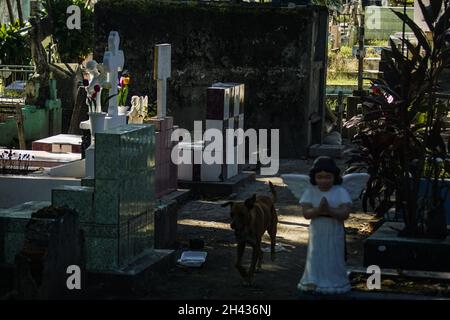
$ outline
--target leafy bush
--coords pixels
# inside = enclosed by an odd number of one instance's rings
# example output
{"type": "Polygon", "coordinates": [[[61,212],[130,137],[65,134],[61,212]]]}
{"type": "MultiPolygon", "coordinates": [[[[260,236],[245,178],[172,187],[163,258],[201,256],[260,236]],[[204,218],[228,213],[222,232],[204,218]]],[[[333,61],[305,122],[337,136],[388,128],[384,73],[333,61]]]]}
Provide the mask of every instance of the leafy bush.
{"type": "Polygon", "coordinates": [[[329,73],[328,71],[327,77],[330,81],[338,78],[346,79],[355,77],[350,73],[357,71],[357,61],[352,55],[352,47],[342,46],[339,51],[331,52],[330,50],[328,57],[328,67],[329,73]]]}
{"type": "Polygon", "coordinates": [[[362,115],[353,118],[345,125],[348,127],[357,126],[359,130],[353,140],[359,144],[359,152],[353,156],[349,163],[354,164],[352,170],[362,166],[369,171],[370,177],[363,198],[365,211],[369,203],[378,215],[383,215],[392,207],[403,214],[405,225],[402,235],[415,237],[420,236],[442,238],[447,236],[447,228],[444,205],[448,191],[443,193],[445,185],[442,180],[450,173],[450,164],[446,159],[448,151],[441,135],[444,129],[444,119],[448,111],[435,95],[440,89],[439,84],[442,72],[450,62],[449,45],[446,39],[449,32],[450,7],[439,17],[442,1],[435,0],[427,8],[419,1],[425,20],[431,31],[431,40],[428,40],[421,28],[409,17],[400,12],[393,12],[412,29],[418,41],[416,45],[405,39],[405,44],[411,54],[406,58],[392,41],[390,50],[385,51],[387,64],[383,79],[373,79],[373,93],[364,99],[363,107],[367,111],[362,115]],[[419,191],[424,182],[429,186],[425,194],[419,197],[419,191]]]}
{"type": "Polygon", "coordinates": [[[341,52],[339,52],[342,57],[347,58],[351,58],[353,57],[352,48],[349,46],[341,46],[340,51],[341,52]]]}
{"type": "MultiPolygon", "coordinates": [[[[92,52],[93,46],[93,30],[94,18],[93,9],[89,8],[85,8],[86,0],[53,0],[49,2],[51,3],[54,22],[54,30],[53,35],[54,39],[57,43],[59,56],[63,62],[81,62],[88,54],[92,52]],[[66,12],[67,8],[71,5],[77,5],[81,10],[81,30],[74,29],[72,30],[67,29],[66,23],[68,16],[66,12]]],[[[48,8],[46,4],[45,8],[48,13],[48,8]]]]}
{"type": "Polygon", "coordinates": [[[20,32],[20,29],[24,26],[20,24],[19,20],[18,20],[12,24],[4,24],[0,25],[0,58],[1,64],[20,65],[28,65],[31,60],[31,52],[29,43],[26,32],[20,32]]]}

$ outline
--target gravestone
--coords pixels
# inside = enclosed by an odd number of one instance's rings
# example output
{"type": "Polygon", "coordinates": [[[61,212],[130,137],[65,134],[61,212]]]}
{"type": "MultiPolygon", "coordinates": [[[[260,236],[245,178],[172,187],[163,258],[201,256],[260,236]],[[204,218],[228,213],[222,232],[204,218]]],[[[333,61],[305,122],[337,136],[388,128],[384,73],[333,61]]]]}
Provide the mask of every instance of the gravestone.
{"type": "Polygon", "coordinates": [[[158,118],[162,118],[166,116],[167,112],[167,106],[166,104],[167,98],[166,94],[167,90],[167,80],[171,75],[171,44],[159,44],[155,46],[154,69],[154,78],[157,82],[157,114],[158,118]]]}
{"type": "Polygon", "coordinates": [[[223,160],[223,164],[214,164],[210,165],[203,163],[201,169],[201,181],[223,181],[231,178],[237,175],[239,171],[239,166],[237,161],[238,157],[237,152],[238,151],[236,138],[234,138],[230,147],[226,134],[227,129],[233,130],[244,129],[244,104],[245,88],[244,84],[234,83],[216,83],[207,89],[207,113],[205,123],[205,130],[212,129],[217,129],[222,132],[224,147],[222,156],[223,160]],[[228,160],[232,160],[233,163],[228,163],[227,159],[229,150],[232,150],[233,154],[228,160]]]}
{"type": "Polygon", "coordinates": [[[171,75],[171,44],[157,44],[154,49],[154,58],[153,79],[157,81],[157,116],[144,121],[155,126],[155,134],[156,148],[155,152],[156,160],[156,164],[155,173],[156,177],[155,186],[156,197],[159,198],[177,189],[177,165],[171,161],[171,151],[178,143],[171,141],[171,137],[172,133],[175,128],[173,124],[173,117],[167,116],[167,80],[171,75]]]}
{"type": "Polygon", "coordinates": [[[226,136],[227,128],[234,131],[238,129],[244,130],[244,104],[245,88],[244,84],[238,83],[214,83],[211,87],[207,88],[207,101],[206,116],[203,134],[205,130],[214,129],[218,130],[222,133],[223,150],[215,150],[213,157],[222,159],[221,163],[208,164],[203,161],[201,154],[213,141],[196,141],[193,143],[184,142],[179,144],[179,154],[182,158],[185,152],[190,152],[192,159],[191,164],[183,164],[178,165],[178,176],[180,180],[189,181],[222,182],[232,178],[240,173],[240,167],[238,164],[238,149],[236,137],[233,138],[230,146],[226,136]],[[200,163],[193,163],[196,157],[202,159],[200,163]],[[227,154],[231,149],[232,155],[227,154]]]}

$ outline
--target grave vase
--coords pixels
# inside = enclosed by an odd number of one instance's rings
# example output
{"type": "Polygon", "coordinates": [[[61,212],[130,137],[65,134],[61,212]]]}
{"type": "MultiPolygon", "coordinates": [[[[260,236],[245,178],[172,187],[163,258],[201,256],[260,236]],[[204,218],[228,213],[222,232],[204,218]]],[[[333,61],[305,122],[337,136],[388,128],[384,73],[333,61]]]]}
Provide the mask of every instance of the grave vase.
{"type": "Polygon", "coordinates": [[[105,122],[106,112],[90,112],[88,113],[89,117],[91,134],[91,145],[93,145],[95,140],[95,134],[104,130],[105,126],[105,122]]]}
{"type": "Polygon", "coordinates": [[[118,114],[121,115],[127,115],[127,114],[129,107],[127,106],[118,106],[118,114]]]}

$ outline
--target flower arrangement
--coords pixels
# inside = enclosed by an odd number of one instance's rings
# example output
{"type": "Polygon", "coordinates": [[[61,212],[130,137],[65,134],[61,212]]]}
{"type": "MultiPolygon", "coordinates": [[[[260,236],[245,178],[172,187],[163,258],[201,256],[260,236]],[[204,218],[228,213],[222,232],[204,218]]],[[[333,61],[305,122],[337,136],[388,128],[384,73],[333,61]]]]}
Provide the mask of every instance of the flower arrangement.
{"type": "Polygon", "coordinates": [[[86,102],[88,106],[89,112],[101,112],[101,108],[97,102],[97,95],[99,95],[101,90],[101,85],[97,84],[92,88],[94,89],[90,94],[88,89],[89,85],[89,84],[88,80],[83,80],[83,85],[84,85],[87,92],[87,95],[86,102]]]}
{"type": "Polygon", "coordinates": [[[102,112],[102,105],[106,105],[106,104],[111,98],[115,96],[116,95],[112,95],[102,100],[102,96],[101,92],[105,89],[108,90],[110,87],[107,82],[103,84],[103,86],[99,85],[101,84],[95,84],[90,90],[90,85],[91,85],[87,79],[83,79],[83,86],[84,86],[87,93],[86,103],[88,106],[88,111],[91,112],[102,112]]]}
{"type": "Polygon", "coordinates": [[[35,158],[29,154],[23,154],[19,153],[18,155],[10,149],[9,152],[7,150],[0,154],[0,158],[1,168],[0,172],[3,174],[21,174],[25,175],[31,172],[37,170],[29,170],[30,162],[35,158]]]}
{"type": "Polygon", "coordinates": [[[118,105],[121,106],[125,106],[127,98],[128,92],[128,85],[130,81],[130,77],[128,72],[126,71],[125,70],[119,80],[118,93],[118,105]]]}

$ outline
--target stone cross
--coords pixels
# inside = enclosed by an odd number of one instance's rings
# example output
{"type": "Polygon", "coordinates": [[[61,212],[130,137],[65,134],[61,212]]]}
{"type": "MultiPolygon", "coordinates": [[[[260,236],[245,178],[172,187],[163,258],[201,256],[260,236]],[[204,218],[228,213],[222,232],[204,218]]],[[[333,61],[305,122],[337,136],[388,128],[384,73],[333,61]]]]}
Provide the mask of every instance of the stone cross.
{"type": "Polygon", "coordinates": [[[154,80],[157,80],[157,117],[160,118],[165,117],[167,113],[167,104],[166,106],[167,99],[166,95],[167,87],[167,79],[170,78],[171,72],[171,44],[159,44],[155,46],[154,69],[154,80]]]}
{"type": "Polygon", "coordinates": [[[108,116],[118,116],[117,102],[118,84],[118,72],[121,71],[124,65],[124,55],[122,50],[119,50],[120,41],[120,37],[117,31],[111,31],[108,38],[108,49],[104,55],[103,64],[105,69],[108,73],[108,77],[111,87],[109,94],[115,96],[109,100],[108,112],[108,116]]]}

